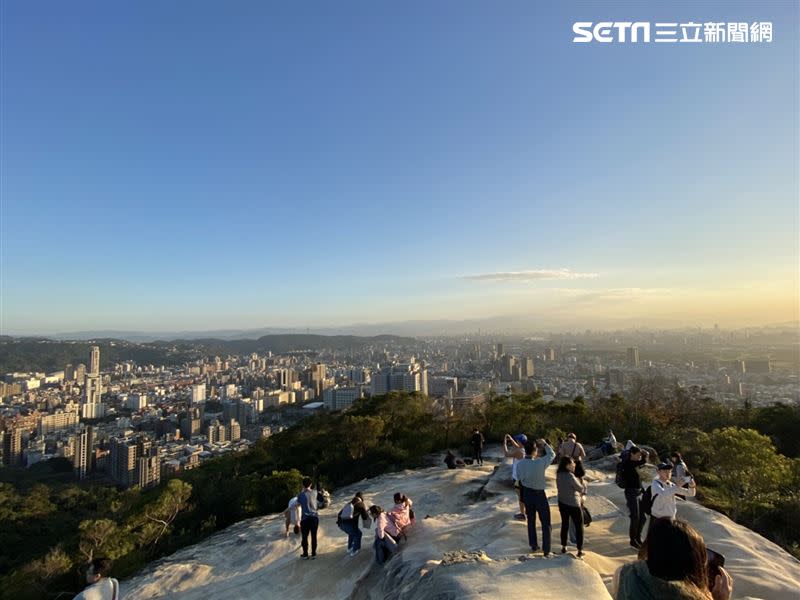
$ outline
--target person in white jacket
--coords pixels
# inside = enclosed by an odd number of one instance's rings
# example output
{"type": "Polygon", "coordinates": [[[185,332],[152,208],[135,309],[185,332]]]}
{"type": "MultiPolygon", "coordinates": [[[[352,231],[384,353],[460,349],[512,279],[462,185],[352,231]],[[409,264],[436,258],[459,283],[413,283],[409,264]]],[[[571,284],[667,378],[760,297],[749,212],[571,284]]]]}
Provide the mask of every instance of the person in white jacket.
{"type": "Polygon", "coordinates": [[[79,594],[73,600],[119,600],[119,584],[117,580],[108,576],[112,566],[112,561],[107,558],[95,558],[89,564],[86,573],[86,579],[88,586],[79,594]]]}
{"type": "Polygon", "coordinates": [[[671,463],[665,462],[658,465],[657,469],[658,475],[651,483],[651,493],[652,497],[651,514],[651,525],[654,520],[660,518],[669,518],[674,519],[677,513],[676,500],[676,495],[695,496],[696,492],[696,485],[693,479],[688,482],[688,487],[680,487],[670,480],[673,467],[671,463]]]}

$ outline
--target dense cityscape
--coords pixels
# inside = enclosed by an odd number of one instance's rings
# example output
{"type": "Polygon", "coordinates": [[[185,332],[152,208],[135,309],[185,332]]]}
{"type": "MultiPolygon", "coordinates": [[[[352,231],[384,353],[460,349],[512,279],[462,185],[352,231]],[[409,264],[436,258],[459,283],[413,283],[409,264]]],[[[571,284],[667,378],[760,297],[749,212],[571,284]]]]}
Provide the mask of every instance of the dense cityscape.
{"type": "MultiPolygon", "coordinates": [[[[591,398],[636,394],[645,381],[656,379],[670,388],[682,388],[693,397],[711,398],[732,406],[777,404],[800,405],[796,344],[794,330],[777,328],[725,331],[717,327],[706,330],[648,332],[634,331],[513,337],[477,333],[471,336],[427,338],[362,338],[350,349],[324,348],[326,338],[319,336],[322,349],[254,352],[244,355],[208,356],[176,365],[138,364],[131,360],[104,361],[100,342],[92,346],[84,362],[74,362],[55,372],[7,372],[0,384],[0,417],[3,465],[20,469],[57,458],[71,463],[76,479],[107,485],[147,488],[218,455],[246,450],[258,439],[271,436],[315,412],[345,410],[360,399],[396,390],[419,393],[433,398],[440,411],[459,412],[483,405],[491,395],[539,392],[544,400],[565,404],[578,397],[591,398]]],[[[13,352],[14,340],[8,337],[5,350],[13,352]]],[[[126,344],[103,339],[107,347],[126,344]]]]}

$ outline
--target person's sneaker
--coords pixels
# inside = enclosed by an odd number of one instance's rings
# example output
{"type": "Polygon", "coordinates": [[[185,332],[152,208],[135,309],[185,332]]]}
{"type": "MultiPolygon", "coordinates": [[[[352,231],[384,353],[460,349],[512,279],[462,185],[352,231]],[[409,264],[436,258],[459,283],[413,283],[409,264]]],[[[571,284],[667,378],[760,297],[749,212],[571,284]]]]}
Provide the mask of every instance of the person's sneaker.
{"type": "Polygon", "coordinates": [[[354,557],[355,556],[359,553],[359,549],[355,549],[353,550],[352,550],[350,555],[354,557]]]}
{"type": "Polygon", "coordinates": [[[581,550],[582,551],[578,551],[577,556],[579,558],[583,557],[584,555],[583,551],[581,550]]]}
{"type": "Polygon", "coordinates": [[[642,544],[635,540],[631,540],[630,543],[630,544],[633,548],[640,549],[642,544]]]}
{"type": "Polygon", "coordinates": [[[548,558],[550,556],[550,552],[547,552],[543,554],[544,559],[545,558],[548,558]]]}
{"type": "Polygon", "coordinates": [[[316,554],[312,554],[311,557],[311,559],[316,559],[317,557],[317,555],[316,554]]]}
{"type": "Polygon", "coordinates": [[[301,554],[300,558],[307,560],[309,559],[309,555],[307,554],[301,554]]]}
{"type": "Polygon", "coordinates": [[[567,550],[566,551],[566,547],[562,547],[561,552],[563,554],[565,554],[567,550]]]}
{"type": "Polygon", "coordinates": [[[541,549],[538,546],[536,547],[531,547],[531,553],[535,553],[539,551],[541,549]]]}
{"type": "Polygon", "coordinates": [[[526,515],[522,513],[518,513],[514,515],[514,518],[518,520],[527,520],[526,515]]]}

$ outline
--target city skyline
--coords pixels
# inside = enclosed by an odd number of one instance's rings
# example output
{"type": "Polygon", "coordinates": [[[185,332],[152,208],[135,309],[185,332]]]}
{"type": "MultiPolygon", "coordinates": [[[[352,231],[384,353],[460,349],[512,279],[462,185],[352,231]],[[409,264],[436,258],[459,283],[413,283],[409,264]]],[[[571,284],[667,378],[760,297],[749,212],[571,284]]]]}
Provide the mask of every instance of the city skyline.
{"type": "Polygon", "coordinates": [[[686,326],[751,326],[800,320],[798,169],[798,5],[774,1],[754,8],[713,3],[654,6],[571,4],[414,3],[398,8],[349,2],[304,13],[300,8],[248,5],[236,14],[221,15],[211,2],[180,6],[72,6],[51,2],[46,10],[21,3],[3,6],[0,330],[9,334],[94,330],[181,331],[268,327],[313,328],[411,321],[516,318],[549,327],[686,326]],[[776,31],[769,45],[572,44],[573,21],[621,20],[772,21],[776,31]]]}

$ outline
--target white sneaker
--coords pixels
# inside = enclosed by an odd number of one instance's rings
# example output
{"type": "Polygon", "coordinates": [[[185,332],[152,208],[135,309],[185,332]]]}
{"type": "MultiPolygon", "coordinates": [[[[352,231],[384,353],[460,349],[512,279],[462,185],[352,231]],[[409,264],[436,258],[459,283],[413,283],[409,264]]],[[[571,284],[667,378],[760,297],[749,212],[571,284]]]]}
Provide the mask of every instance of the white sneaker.
{"type": "Polygon", "coordinates": [[[353,550],[351,550],[350,555],[352,557],[356,556],[359,552],[359,550],[355,549],[353,550]]]}

